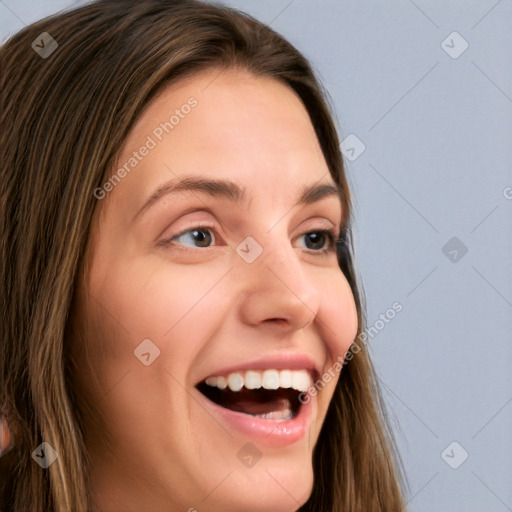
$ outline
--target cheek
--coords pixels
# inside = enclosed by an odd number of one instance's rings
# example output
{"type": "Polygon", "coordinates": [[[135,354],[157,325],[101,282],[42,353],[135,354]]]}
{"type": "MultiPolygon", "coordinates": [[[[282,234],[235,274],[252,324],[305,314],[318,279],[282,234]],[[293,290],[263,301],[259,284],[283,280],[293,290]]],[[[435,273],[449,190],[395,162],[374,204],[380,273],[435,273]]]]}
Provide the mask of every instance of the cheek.
{"type": "Polygon", "coordinates": [[[322,335],[327,345],[331,363],[337,360],[339,356],[343,357],[356,337],[358,329],[358,314],[354,298],[349,283],[341,271],[334,277],[331,275],[329,279],[325,280],[323,288],[321,291],[321,301],[318,313],[319,325],[322,330],[322,335]]]}
{"type": "Polygon", "coordinates": [[[157,268],[143,263],[132,262],[120,262],[109,269],[92,277],[90,283],[90,288],[97,301],[104,307],[125,331],[131,333],[135,339],[153,336],[160,338],[167,333],[185,312],[185,307],[193,298],[200,283],[199,276],[195,276],[191,273],[175,272],[157,272],[157,268]]]}
{"type": "Polygon", "coordinates": [[[208,338],[209,326],[213,326],[218,315],[218,305],[215,300],[215,287],[220,277],[226,272],[226,268],[212,265],[207,268],[203,266],[178,266],[157,261],[152,265],[142,261],[138,262],[133,260],[124,264],[113,265],[109,271],[91,280],[91,289],[109,315],[103,315],[108,323],[114,321],[118,333],[113,351],[120,357],[122,352],[129,353],[133,358],[133,350],[145,339],[151,339],[161,351],[162,360],[171,365],[176,365],[176,361],[191,359],[200,348],[201,340],[208,338]]]}
{"type": "Polygon", "coordinates": [[[343,360],[347,351],[357,335],[358,327],[358,314],[354,298],[349,284],[344,275],[340,272],[335,275],[331,274],[321,282],[320,293],[321,299],[316,320],[322,338],[326,346],[326,356],[322,373],[309,391],[312,397],[316,397],[321,413],[320,417],[323,419],[333,395],[343,367],[343,360]]]}
{"type": "MultiPolygon", "coordinates": [[[[137,435],[146,439],[152,423],[158,422],[178,429],[184,417],[181,413],[186,409],[189,396],[182,390],[189,380],[197,356],[215,328],[219,313],[214,287],[226,270],[209,268],[207,272],[195,266],[184,267],[139,265],[133,261],[128,265],[119,264],[110,266],[107,272],[91,274],[89,282],[90,298],[87,332],[93,355],[93,372],[99,383],[97,388],[91,389],[91,375],[85,375],[90,400],[95,404],[99,403],[98,412],[117,433],[128,418],[143,417],[132,429],[131,433],[119,437],[126,441],[137,435]],[[151,340],[160,352],[148,368],[137,359],[134,352],[145,339],[151,340]]],[[[149,351],[156,350],[149,344],[149,351]]]]}

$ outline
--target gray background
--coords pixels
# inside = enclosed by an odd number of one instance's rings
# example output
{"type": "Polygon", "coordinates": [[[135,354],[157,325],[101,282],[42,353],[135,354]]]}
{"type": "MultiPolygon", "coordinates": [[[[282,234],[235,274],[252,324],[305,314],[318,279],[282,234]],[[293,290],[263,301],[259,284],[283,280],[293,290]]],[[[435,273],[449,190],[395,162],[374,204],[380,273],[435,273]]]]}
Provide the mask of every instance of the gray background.
{"type": "MultiPolygon", "coordinates": [[[[311,61],[331,98],[342,140],[353,133],[366,147],[361,155],[351,136],[344,146],[349,179],[354,191],[357,222],[355,226],[357,266],[367,297],[368,324],[377,326],[378,334],[371,340],[371,350],[390,409],[409,482],[409,505],[411,512],[503,512],[512,510],[512,345],[512,0],[433,1],[429,0],[356,1],[270,0],[255,2],[236,0],[226,2],[266,22],[296,45],[311,61]],[[382,328],[375,321],[397,300],[404,309],[382,328]],[[444,245],[453,237],[458,238],[443,250],[444,245]]],[[[57,1],[0,0],[0,36],[2,40],[36,19],[81,2],[57,1]]]]}

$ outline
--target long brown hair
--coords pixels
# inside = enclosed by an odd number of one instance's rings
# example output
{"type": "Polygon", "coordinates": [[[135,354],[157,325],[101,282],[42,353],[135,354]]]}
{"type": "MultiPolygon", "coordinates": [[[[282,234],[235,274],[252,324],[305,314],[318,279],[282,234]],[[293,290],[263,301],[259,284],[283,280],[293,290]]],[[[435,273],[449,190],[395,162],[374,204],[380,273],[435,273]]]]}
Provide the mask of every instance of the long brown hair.
{"type": "MultiPolygon", "coordinates": [[[[0,509],[20,511],[84,512],[90,508],[87,486],[87,455],[79,412],[81,405],[74,392],[66,336],[74,295],[83,265],[93,212],[98,205],[94,192],[107,178],[132,127],[158,91],[207,67],[237,67],[284,82],[299,95],[309,114],[332,176],[343,191],[346,211],[350,212],[350,194],[345,175],[338,136],[322,89],[307,61],[294,47],[268,27],[237,10],[192,0],[101,0],[37,22],[13,36],[0,49],[2,104],[0,227],[0,312],[0,411],[7,415],[16,445],[2,461],[5,486],[0,501],[0,509]],[[43,441],[47,441],[60,456],[45,472],[31,459],[31,453],[43,441]],[[58,46],[46,37],[37,47],[31,46],[45,31],[58,46]],[[36,50],[46,46],[48,55],[36,50]]],[[[300,511],[374,512],[402,510],[401,472],[392,436],[386,421],[379,390],[367,351],[365,347],[344,366],[314,453],[314,484],[312,494],[300,511]]],[[[365,330],[362,298],[354,270],[349,216],[342,232],[343,242],[339,249],[339,265],[349,281],[358,308],[359,334],[365,330]]]]}

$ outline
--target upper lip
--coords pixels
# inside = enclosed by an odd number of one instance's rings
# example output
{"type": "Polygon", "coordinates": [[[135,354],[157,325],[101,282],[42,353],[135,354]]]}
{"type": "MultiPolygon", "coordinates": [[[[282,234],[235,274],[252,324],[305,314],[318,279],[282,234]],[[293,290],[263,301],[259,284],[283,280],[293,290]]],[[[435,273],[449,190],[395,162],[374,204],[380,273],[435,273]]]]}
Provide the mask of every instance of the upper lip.
{"type": "Polygon", "coordinates": [[[286,369],[304,369],[309,371],[314,379],[321,373],[321,366],[315,363],[312,357],[305,353],[297,352],[286,352],[260,357],[254,358],[235,363],[215,370],[204,376],[200,382],[211,376],[227,375],[234,372],[247,370],[286,369]]]}

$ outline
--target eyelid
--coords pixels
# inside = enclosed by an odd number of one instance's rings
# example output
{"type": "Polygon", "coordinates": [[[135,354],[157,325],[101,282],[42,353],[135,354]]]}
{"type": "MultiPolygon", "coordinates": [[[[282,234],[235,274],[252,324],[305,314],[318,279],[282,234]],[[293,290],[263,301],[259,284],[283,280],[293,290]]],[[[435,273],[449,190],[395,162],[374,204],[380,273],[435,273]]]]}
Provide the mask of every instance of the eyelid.
{"type": "MultiPolygon", "coordinates": [[[[316,218],[305,221],[309,224],[315,224],[300,233],[302,235],[310,232],[319,231],[329,231],[336,239],[340,237],[341,227],[334,223],[330,220],[325,218],[316,218]],[[319,225],[320,223],[324,225],[319,225]]],[[[196,228],[205,228],[217,231],[219,230],[215,222],[208,220],[199,220],[195,221],[191,221],[190,225],[186,226],[170,236],[165,237],[165,240],[170,240],[196,228]]]]}
{"type": "MultiPolygon", "coordinates": [[[[189,252],[190,251],[204,251],[218,246],[217,240],[218,228],[207,221],[197,221],[197,222],[162,240],[158,244],[159,246],[166,247],[172,244],[174,239],[196,229],[200,230],[202,229],[211,231],[214,239],[214,245],[200,248],[187,246],[179,243],[173,244],[178,250],[189,252]]],[[[309,229],[302,231],[299,237],[312,233],[325,233],[329,238],[327,247],[318,250],[308,249],[304,249],[309,253],[320,256],[325,256],[331,253],[336,253],[340,238],[340,231],[337,226],[333,226],[331,222],[327,221],[330,225],[329,227],[325,226],[314,226],[309,229]]]]}
{"type": "MultiPolygon", "coordinates": [[[[157,243],[161,246],[166,246],[172,243],[174,239],[186,233],[195,229],[203,229],[212,231],[214,235],[218,235],[218,228],[209,221],[197,221],[189,226],[179,230],[179,231],[170,235],[166,237],[162,240],[157,243]]],[[[187,249],[194,250],[193,248],[188,248],[180,244],[174,244],[178,246],[178,247],[187,249]]],[[[217,236],[214,236],[214,241],[217,242],[217,236]]],[[[208,249],[208,247],[200,249],[203,250],[208,249]]]]}
{"type": "MultiPolygon", "coordinates": [[[[224,245],[229,245],[224,239],[223,235],[222,224],[218,222],[217,215],[209,208],[203,208],[197,209],[191,207],[181,213],[180,218],[185,220],[183,227],[167,236],[164,233],[171,231],[169,226],[158,238],[156,245],[165,247],[172,244],[175,247],[185,250],[193,251],[209,249],[219,245],[220,240],[224,241],[224,245]],[[183,235],[188,232],[197,229],[206,229],[212,232],[214,240],[212,245],[204,247],[193,247],[180,243],[173,243],[173,239],[183,235]],[[208,213],[208,218],[194,220],[195,214],[208,213]],[[184,218],[192,216],[187,222],[184,218]]],[[[335,247],[338,243],[342,229],[340,223],[342,219],[338,219],[336,214],[335,219],[323,211],[314,209],[317,211],[310,211],[309,217],[304,218],[301,214],[302,219],[298,225],[301,226],[299,235],[294,236],[294,240],[299,237],[312,232],[325,232],[332,236],[332,245],[335,247]]],[[[237,226],[236,232],[241,236],[243,233],[238,220],[232,227],[237,226]]],[[[319,253],[323,250],[305,249],[308,251],[319,253]]],[[[296,233],[299,228],[296,228],[292,231],[296,233]]],[[[177,222],[181,223],[178,218],[177,222]]]]}

